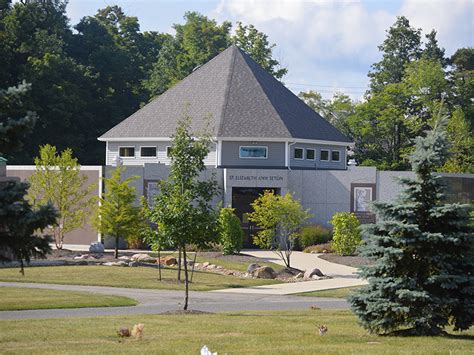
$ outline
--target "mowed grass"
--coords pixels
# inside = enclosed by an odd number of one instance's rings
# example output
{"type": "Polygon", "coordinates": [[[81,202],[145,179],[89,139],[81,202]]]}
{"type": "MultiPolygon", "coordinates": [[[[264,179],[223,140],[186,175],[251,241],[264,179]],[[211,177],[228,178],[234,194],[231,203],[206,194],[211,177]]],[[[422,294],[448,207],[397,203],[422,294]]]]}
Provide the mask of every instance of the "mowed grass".
{"type": "MultiPolygon", "coordinates": [[[[117,287],[184,290],[184,270],[182,273],[182,283],[177,283],[177,269],[162,269],[162,281],[158,281],[158,269],[149,267],[126,267],[104,266],[90,266],[66,266],[44,267],[31,267],[25,268],[25,274],[23,277],[18,271],[18,269],[0,269],[0,281],[48,283],[61,284],[107,286],[117,287]]],[[[190,289],[196,291],[204,291],[228,288],[250,287],[254,286],[278,283],[278,280],[252,279],[241,279],[236,277],[205,272],[194,271],[193,281],[190,285],[190,289]]]]}
{"type": "Polygon", "coordinates": [[[137,301],[127,297],[107,295],[95,294],[85,292],[63,291],[42,289],[7,287],[0,287],[0,311],[13,310],[47,309],[58,308],[72,308],[95,307],[105,307],[132,306],[136,305],[137,301]]]}
{"type": "Polygon", "coordinates": [[[263,312],[238,312],[219,314],[181,315],[147,315],[35,320],[16,320],[0,321],[0,349],[3,354],[24,353],[108,353],[198,354],[203,345],[207,345],[211,351],[221,354],[409,354],[463,354],[472,353],[474,331],[469,331],[460,336],[428,337],[394,337],[370,335],[362,328],[357,325],[356,318],[348,311],[307,311],[263,312]],[[119,339],[116,333],[119,328],[132,326],[139,322],[144,324],[144,336],[142,340],[126,339],[119,339]],[[326,324],[329,330],[326,336],[317,335],[316,324],[326,324]]]}
{"type": "Polygon", "coordinates": [[[349,295],[350,293],[359,288],[360,287],[343,287],[345,288],[329,289],[330,290],[315,291],[298,294],[299,296],[318,297],[342,298],[346,299],[349,295]]]}

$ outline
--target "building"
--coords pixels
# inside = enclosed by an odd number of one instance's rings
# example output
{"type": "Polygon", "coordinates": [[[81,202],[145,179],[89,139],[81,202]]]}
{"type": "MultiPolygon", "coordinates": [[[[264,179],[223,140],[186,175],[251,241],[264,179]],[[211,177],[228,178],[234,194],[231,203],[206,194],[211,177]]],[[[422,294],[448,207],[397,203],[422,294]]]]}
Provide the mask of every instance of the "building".
{"type": "MultiPolygon", "coordinates": [[[[247,213],[251,212],[250,203],[267,188],[279,193],[292,192],[314,216],[313,222],[326,225],[334,213],[341,211],[351,211],[356,213],[362,222],[374,221],[368,206],[372,200],[391,200],[400,189],[393,177],[412,174],[408,172],[379,172],[373,167],[347,167],[347,150],[353,143],[327,121],[315,112],[238,47],[231,46],[207,63],[197,68],[186,78],[101,136],[99,140],[106,142],[106,170],[119,163],[128,167],[127,174],[141,177],[136,182],[137,192],[146,196],[151,202],[157,191],[158,181],[168,176],[170,160],[168,155],[172,136],[179,120],[187,115],[191,120],[192,131],[206,131],[212,135],[214,144],[205,161],[207,168],[206,174],[216,174],[222,193],[216,202],[220,201],[226,206],[234,207],[247,234],[247,245],[249,245],[254,228],[247,218],[247,213]]],[[[454,193],[462,197],[472,186],[472,175],[464,182],[455,184],[454,193]]]]}

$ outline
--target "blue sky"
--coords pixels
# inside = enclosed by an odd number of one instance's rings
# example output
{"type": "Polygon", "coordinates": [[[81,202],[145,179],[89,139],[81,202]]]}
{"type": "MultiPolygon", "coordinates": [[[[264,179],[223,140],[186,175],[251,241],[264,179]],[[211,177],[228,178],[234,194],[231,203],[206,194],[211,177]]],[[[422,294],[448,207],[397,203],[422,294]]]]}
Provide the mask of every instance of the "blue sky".
{"type": "Polygon", "coordinates": [[[295,92],[311,89],[321,92],[324,97],[331,97],[335,91],[342,91],[356,99],[361,97],[368,83],[367,74],[371,64],[379,60],[380,56],[377,47],[384,39],[386,30],[394,22],[397,15],[406,15],[413,26],[422,28],[424,33],[428,33],[433,28],[437,30],[440,44],[449,56],[459,47],[474,46],[474,2],[470,0],[418,0],[382,1],[372,0],[362,1],[348,0],[344,1],[314,0],[218,0],[214,1],[198,0],[191,1],[177,0],[138,0],[132,1],[110,0],[69,0],[68,13],[72,24],[76,24],[81,17],[94,14],[97,9],[116,4],[122,7],[127,14],[138,17],[142,30],[154,30],[164,32],[172,32],[172,24],[183,22],[183,16],[186,11],[198,11],[220,22],[225,20],[236,21],[254,25],[269,36],[269,41],[277,44],[273,55],[290,71],[284,80],[287,86],[295,92]]]}

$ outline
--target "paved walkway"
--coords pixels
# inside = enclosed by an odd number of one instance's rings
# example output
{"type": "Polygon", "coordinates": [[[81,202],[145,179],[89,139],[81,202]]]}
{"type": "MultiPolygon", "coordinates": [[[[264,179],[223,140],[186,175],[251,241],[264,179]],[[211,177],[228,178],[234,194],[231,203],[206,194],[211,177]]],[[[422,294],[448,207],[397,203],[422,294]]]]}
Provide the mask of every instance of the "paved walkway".
{"type": "MultiPolygon", "coordinates": [[[[135,299],[140,303],[136,306],[126,307],[108,307],[64,309],[10,311],[0,311],[0,320],[38,318],[58,318],[100,316],[113,315],[158,314],[163,312],[181,309],[184,296],[184,291],[181,291],[123,288],[95,286],[87,286],[65,285],[30,283],[0,282],[0,287],[7,286],[73,291],[82,291],[105,294],[124,296],[135,299]]],[[[245,294],[231,294],[190,291],[189,309],[212,312],[259,310],[284,310],[307,309],[314,304],[322,309],[348,309],[348,304],[344,299],[322,298],[311,297],[245,294]]]]}
{"type": "MultiPolygon", "coordinates": [[[[275,284],[246,288],[224,289],[211,292],[222,293],[260,294],[283,295],[287,295],[299,293],[339,288],[363,285],[367,283],[366,280],[359,279],[356,274],[357,269],[352,267],[329,262],[318,257],[318,254],[311,254],[296,251],[292,253],[290,262],[292,266],[301,270],[306,270],[316,268],[320,269],[325,275],[333,277],[330,279],[290,283],[275,284]]],[[[278,264],[285,265],[276,254],[270,251],[253,251],[243,251],[242,253],[260,258],[278,264]]]]}

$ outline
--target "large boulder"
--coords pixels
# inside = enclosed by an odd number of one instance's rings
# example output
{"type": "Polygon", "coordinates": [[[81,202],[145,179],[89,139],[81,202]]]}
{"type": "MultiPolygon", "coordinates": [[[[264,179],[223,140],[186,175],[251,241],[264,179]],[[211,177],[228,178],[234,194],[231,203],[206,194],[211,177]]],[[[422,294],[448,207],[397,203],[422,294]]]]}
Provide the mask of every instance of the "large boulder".
{"type": "Polygon", "coordinates": [[[322,277],[326,276],[317,268],[313,268],[306,271],[303,278],[310,279],[314,276],[322,277]]]}
{"type": "Polygon", "coordinates": [[[257,269],[261,267],[261,266],[255,263],[253,263],[248,266],[247,271],[248,273],[252,273],[257,269]]]}
{"type": "Polygon", "coordinates": [[[264,279],[272,279],[276,278],[276,274],[275,270],[270,267],[266,266],[265,266],[255,269],[252,273],[252,275],[257,278],[264,279]]]}
{"type": "Polygon", "coordinates": [[[119,266],[123,267],[124,266],[129,266],[127,265],[129,264],[124,261],[118,261],[116,262],[106,262],[101,264],[104,266],[119,266]]]}
{"type": "Polygon", "coordinates": [[[156,261],[156,259],[152,257],[147,254],[142,253],[140,254],[136,254],[132,255],[131,260],[131,261],[135,261],[147,263],[155,263],[156,261]]]}
{"type": "Polygon", "coordinates": [[[159,264],[168,266],[177,265],[178,263],[176,258],[170,255],[162,257],[161,258],[157,260],[158,265],[159,264]]]}
{"type": "Polygon", "coordinates": [[[102,243],[98,242],[94,243],[91,243],[89,249],[90,252],[93,253],[104,253],[104,245],[102,243]]]}

